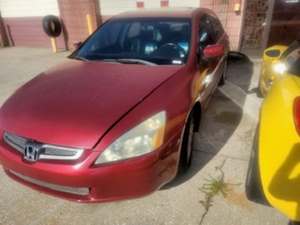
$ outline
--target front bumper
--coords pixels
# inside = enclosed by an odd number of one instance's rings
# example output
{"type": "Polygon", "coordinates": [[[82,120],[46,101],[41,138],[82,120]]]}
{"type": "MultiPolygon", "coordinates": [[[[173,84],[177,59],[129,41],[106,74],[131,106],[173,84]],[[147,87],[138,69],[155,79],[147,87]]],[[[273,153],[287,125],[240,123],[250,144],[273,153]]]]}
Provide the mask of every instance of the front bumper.
{"type": "Polygon", "coordinates": [[[31,164],[23,161],[22,156],[11,149],[4,143],[0,143],[0,161],[6,173],[15,180],[40,191],[56,196],[80,202],[100,202],[118,200],[139,197],[149,194],[158,189],[163,185],[171,180],[176,175],[178,147],[177,141],[172,144],[168,144],[168,149],[164,148],[159,149],[152,153],[136,158],[111,164],[103,165],[96,167],[91,166],[100,153],[90,151],[85,159],[75,164],[60,163],[41,161],[31,164]],[[165,152],[171,152],[167,156],[165,152]]]}

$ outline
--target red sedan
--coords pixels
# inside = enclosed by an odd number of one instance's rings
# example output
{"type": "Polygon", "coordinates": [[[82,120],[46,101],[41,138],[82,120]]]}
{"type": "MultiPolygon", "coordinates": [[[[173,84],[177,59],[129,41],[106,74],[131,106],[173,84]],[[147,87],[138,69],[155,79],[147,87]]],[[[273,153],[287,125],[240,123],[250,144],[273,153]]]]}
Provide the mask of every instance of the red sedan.
{"type": "Polygon", "coordinates": [[[218,84],[223,83],[225,78],[226,61],[229,48],[228,38],[215,14],[205,9],[175,9],[167,10],[143,11],[118,15],[105,23],[74,52],[65,63],[39,75],[20,88],[5,102],[0,111],[0,161],[5,171],[10,177],[35,189],[68,199],[84,202],[110,201],[147,195],[171,181],[179,172],[187,169],[191,163],[192,153],[193,135],[199,128],[201,115],[218,84]]]}

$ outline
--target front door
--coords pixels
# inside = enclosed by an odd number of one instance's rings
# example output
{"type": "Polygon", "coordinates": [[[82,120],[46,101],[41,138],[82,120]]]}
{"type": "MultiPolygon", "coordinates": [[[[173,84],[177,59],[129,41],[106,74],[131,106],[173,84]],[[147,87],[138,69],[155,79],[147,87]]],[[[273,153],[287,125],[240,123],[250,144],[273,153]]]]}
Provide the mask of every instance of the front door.
{"type": "Polygon", "coordinates": [[[203,51],[207,46],[217,44],[223,44],[226,46],[223,28],[222,28],[220,24],[217,24],[217,19],[208,15],[203,15],[200,20],[199,31],[199,46],[200,68],[199,66],[201,81],[201,85],[203,85],[200,94],[201,99],[207,99],[217,86],[219,81],[222,74],[224,63],[224,58],[217,58],[207,61],[203,58],[203,51]],[[221,30],[215,29],[219,27],[221,30]]]}

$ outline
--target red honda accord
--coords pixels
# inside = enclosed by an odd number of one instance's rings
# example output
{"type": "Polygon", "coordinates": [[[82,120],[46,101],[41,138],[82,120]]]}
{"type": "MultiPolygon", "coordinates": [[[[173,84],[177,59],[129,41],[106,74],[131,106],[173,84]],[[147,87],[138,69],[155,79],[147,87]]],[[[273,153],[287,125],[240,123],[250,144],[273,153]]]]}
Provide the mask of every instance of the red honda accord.
{"type": "Polygon", "coordinates": [[[153,192],[172,180],[178,173],[187,169],[191,163],[193,135],[199,128],[201,115],[218,84],[224,83],[227,56],[229,48],[228,38],[215,14],[205,9],[174,9],[170,10],[155,10],[121,14],[107,21],[70,56],[67,62],[39,75],[20,88],[5,102],[0,111],[0,160],[6,173],[12,178],[35,189],[68,199],[84,202],[92,202],[109,201],[143,196],[153,192]]]}

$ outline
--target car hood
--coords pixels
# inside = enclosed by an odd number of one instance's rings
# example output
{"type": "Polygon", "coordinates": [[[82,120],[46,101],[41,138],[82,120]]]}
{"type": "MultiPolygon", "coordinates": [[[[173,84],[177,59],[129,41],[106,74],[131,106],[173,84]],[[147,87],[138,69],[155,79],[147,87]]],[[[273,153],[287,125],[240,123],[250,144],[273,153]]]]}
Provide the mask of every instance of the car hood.
{"type": "Polygon", "coordinates": [[[98,141],[111,127],[119,119],[141,101],[157,87],[168,78],[180,70],[181,66],[150,66],[101,62],[85,62],[72,60],[68,60],[67,62],[38,76],[20,88],[5,102],[0,111],[0,128],[18,135],[45,143],[72,147],[93,148],[98,141]]]}

